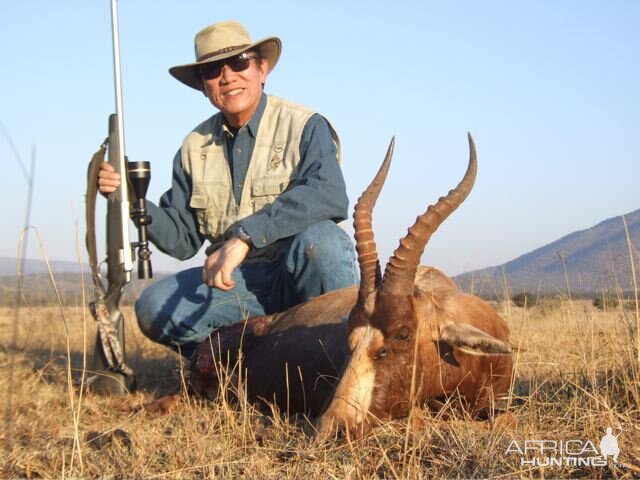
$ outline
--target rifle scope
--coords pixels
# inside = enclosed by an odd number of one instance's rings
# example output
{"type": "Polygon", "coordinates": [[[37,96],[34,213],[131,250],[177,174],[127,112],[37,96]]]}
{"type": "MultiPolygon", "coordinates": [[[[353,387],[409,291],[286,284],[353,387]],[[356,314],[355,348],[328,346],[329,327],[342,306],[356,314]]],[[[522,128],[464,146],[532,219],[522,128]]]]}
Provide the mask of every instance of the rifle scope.
{"type": "Polygon", "coordinates": [[[145,198],[151,177],[150,161],[137,161],[135,162],[127,162],[127,171],[130,187],[136,197],[131,207],[131,217],[138,230],[138,242],[132,242],[132,247],[137,248],[138,268],[138,279],[148,279],[152,278],[152,268],[150,259],[151,253],[149,246],[147,235],[147,227],[151,222],[151,217],[147,214],[146,202],[145,198]]]}

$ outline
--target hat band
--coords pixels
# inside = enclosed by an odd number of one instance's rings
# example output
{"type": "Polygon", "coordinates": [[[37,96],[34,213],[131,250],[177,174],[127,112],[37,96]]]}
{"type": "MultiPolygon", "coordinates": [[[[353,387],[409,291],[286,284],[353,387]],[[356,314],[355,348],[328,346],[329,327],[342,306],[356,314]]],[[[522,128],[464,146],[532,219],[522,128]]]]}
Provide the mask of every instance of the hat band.
{"type": "Polygon", "coordinates": [[[200,62],[212,57],[232,51],[250,47],[250,44],[245,44],[241,45],[228,47],[209,53],[205,54],[198,58],[197,62],[200,62]]]}

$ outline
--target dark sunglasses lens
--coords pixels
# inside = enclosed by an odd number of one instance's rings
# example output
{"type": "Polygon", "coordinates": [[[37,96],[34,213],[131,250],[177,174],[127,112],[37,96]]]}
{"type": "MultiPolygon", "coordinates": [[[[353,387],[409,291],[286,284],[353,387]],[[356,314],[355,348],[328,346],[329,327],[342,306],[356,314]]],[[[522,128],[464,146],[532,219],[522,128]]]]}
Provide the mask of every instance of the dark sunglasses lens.
{"type": "Polygon", "coordinates": [[[235,72],[240,72],[246,70],[249,66],[251,57],[247,56],[240,56],[227,60],[208,64],[201,67],[201,76],[208,80],[217,78],[220,74],[224,65],[228,65],[231,70],[235,72]]]}
{"type": "Polygon", "coordinates": [[[236,57],[236,58],[229,60],[227,64],[234,72],[240,72],[245,70],[249,67],[250,61],[250,57],[236,57]]]}
{"type": "Polygon", "coordinates": [[[220,75],[222,68],[222,64],[218,63],[212,63],[202,66],[200,69],[202,77],[208,80],[215,79],[220,75]]]}

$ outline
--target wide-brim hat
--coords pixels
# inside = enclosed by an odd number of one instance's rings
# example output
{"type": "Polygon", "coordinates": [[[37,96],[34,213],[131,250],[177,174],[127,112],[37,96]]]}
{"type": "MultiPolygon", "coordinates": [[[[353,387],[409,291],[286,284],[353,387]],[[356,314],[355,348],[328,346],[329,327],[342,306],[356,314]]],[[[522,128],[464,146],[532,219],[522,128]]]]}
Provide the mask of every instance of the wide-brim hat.
{"type": "Polygon", "coordinates": [[[201,65],[233,57],[249,50],[255,50],[268,62],[268,74],[273,70],[278,61],[282,47],[280,39],[276,37],[268,37],[253,43],[245,27],[237,22],[229,21],[218,23],[207,27],[197,33],[194,40],[196,62],[175,66],[169,69],[169,73],[179,81],[197,90],[202,90],[202,84],[199,70],[201,65]]]}

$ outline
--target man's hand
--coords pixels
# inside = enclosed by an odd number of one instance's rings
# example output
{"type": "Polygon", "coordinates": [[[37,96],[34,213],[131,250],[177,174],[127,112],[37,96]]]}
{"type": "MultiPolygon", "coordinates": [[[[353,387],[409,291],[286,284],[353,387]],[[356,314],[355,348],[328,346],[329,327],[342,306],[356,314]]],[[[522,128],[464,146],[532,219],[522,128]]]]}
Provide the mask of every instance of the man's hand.
{"type": "Polygon", "coordinates": [[[212,287],[218,288],[225,291],[232,289],[235,285],[232,276],[233,271],[244,261],[249,252],[249,246],[244,242],[238,238],[231,238],[220,248],[208,256],[203,268],[202,277],[203,282],[212,287]]]}
{"type": "Polygon", "coordinates": [[[112,165],[107,162],[103,162],[100,167],[98,175],[98,186],[100,193],[104,194],[108,194],[113,192],[117,190],[120,185],[120,175],[116,173],[112,165]]]}

